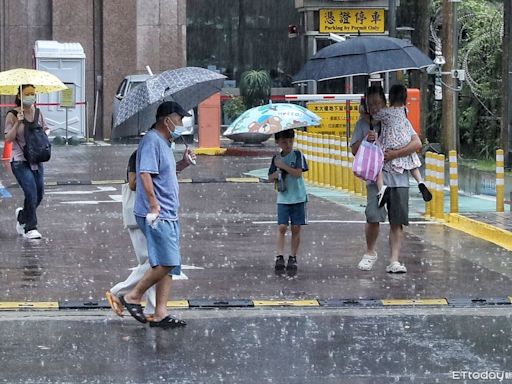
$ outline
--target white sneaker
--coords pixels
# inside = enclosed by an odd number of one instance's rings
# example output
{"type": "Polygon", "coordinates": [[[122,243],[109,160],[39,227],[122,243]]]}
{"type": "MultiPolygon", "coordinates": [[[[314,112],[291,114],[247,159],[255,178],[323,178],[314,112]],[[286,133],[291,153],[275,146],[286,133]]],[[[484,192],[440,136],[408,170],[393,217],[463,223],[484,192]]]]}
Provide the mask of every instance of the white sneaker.
{"type": "Polygon", "coordinates": [[[32,239],[41,239],[42,237],[42,236],[38,231],[34,229],[29,231],[23,235],[25,237],[23,238],[32,239]]]}
{"type": "Polygon", "coordinates": [[[400,262],[394,261],[396,262],[393,262],[386,267],[386,272],[391,273],[405,273],[407,272],[407,268],[402,264],[398,263],[400,262]]]}
{"type": "Polygon", "coordinates": [[[20,211],[24,208],[20,207],[18,207],[15,212],[16,228],[17,233],[20,235],[24,235],[25,231],[25,224],[20,224],[18,220],[18,216],[20,211]]]}

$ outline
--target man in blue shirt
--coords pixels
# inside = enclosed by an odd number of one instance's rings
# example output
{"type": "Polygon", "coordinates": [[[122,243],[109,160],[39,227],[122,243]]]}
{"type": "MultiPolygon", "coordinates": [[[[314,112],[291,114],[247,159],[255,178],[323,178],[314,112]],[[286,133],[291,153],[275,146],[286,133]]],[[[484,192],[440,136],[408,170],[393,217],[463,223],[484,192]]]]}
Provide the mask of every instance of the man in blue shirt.
{"type": "Polygon", "coordinates": [[[146,237],[149,260],[151,268],[138,283],[135,288],[124,296],[120,296],[120,300],[132,316],[141,323],[147,322],[140,304],[143,295],[151,286],[156,285],[156,305],[154,317],[149,326],[155,327],[170,328],[185,325],[185,322],[168,315],[166,304],[171,290],[172,275],[179,275],[181,271],[181,261],[179,240],[180,232],[178,217],[179,201],[179,188],[176,174],[191,164],[195,156],[191,150],[187,148],[181,161],[176,162],[170,147],[170,141],[178,137],[182,126],[182,118],[190,115],[178,104],[167,100],[158,107],[156,115],[156,122],[153,128],[149,130],[139,144],[137,152],[136,170],[137,176],[137,185],[134,212],[137,223],[146,237]]]}

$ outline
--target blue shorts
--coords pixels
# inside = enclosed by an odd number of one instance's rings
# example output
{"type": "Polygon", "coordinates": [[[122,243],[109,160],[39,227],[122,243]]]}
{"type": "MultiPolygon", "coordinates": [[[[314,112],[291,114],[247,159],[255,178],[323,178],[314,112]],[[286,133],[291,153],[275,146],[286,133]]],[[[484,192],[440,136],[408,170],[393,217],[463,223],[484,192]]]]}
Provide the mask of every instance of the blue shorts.
{"type": "Polygon", "coordinates": [[[172,267],[168,275],[180,275],[181,271],[180,240],[180,229],[178,221],[174,221],[162,219],[157,219],[152,226],[148,225],[144,217],[135,216],[138,225],[144,234],[147,243],[149,263],[152,267],[161,266],[172,267]]]}
{"type": "Polygon", "coordinates": [[[291,225],[307,225],[307,215],[306,202],[291,204],[277,204],[277,209],[278,225],[287,225],[291,223],[291,225]]]}

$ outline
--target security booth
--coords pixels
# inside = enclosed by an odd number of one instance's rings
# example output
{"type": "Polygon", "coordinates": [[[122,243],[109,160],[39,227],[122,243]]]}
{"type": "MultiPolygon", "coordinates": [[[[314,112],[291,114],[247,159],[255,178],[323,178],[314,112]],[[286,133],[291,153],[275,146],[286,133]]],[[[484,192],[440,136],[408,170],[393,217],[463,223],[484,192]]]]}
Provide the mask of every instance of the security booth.
{"type": "Polygon", "coordinates": [[[84,49],[80,43],[62,43],[55,41],[38,40],[35,44],[34,51],[35,69],[46,71],[55,75],[63,82],[73,89],[73,100],[69,100],[69,94],[62,95],[58,92],[37,95],[37,103],[44,115],[52,136],[69,136],[86,137],[86,128],[85,57],[84,49]],[[60,103],[65,100],[64,104],[60,103]]]}

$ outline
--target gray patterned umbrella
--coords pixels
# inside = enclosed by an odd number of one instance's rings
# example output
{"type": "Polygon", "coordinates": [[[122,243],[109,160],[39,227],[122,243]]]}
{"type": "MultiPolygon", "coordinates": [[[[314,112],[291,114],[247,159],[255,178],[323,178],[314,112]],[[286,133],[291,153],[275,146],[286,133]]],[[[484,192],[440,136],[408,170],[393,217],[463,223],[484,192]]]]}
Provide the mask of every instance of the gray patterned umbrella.
{"type": "Polygon", "coordinates": [[[202,101],[215,93],[220,91],[226,77],[222,75],[204,68],[194,67],[184,67],[176,69],[169,70],[157,75],[153,76],[129,92],[124,99],[120,102],[118,112],[114,118],[114,126],[118,126],[125,121],[138,112],[156,103],[166,100],[174,100],[186,110],[196,106],[202,101]]]}

